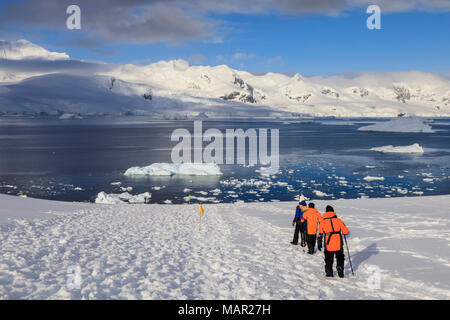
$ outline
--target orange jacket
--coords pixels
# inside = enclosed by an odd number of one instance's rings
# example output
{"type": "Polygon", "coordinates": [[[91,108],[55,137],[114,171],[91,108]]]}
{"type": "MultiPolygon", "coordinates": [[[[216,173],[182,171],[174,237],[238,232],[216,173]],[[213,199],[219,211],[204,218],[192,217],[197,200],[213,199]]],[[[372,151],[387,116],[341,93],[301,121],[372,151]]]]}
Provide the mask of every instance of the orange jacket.
{"type": "Polygon", "coordinates": [[[350,232],[341,219],[337,218],[335,212],[326,212],[323,216],[323,218],[319,225],[319,233],[326,233],[325,242],[325,249],[328,251],[337,251],[341,250],[342,245],[341,241],[341,237],[338,233],[340,232],[345,235],[346,235],[350,232]],[[331,234],[332,232],[336,232],[335,234],[331,234]]]}
{"type": "Polygon", "coordinates": [[[308,209],[303,215],[301,222],[307,221],[307,233],[310,235],[315,235],[317,232],[317,228],[318,224],[322,219],[322,217],[320,213],[317,209],[313,208],[308,208],[308,209]]]}

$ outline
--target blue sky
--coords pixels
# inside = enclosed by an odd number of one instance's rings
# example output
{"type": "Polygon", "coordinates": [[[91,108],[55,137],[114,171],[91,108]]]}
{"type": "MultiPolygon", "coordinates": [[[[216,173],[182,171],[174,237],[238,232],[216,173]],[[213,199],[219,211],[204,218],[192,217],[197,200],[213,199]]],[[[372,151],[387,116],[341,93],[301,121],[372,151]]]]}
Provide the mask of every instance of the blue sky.
{"type": "MultiPolygon", "coordinates": [[[[159,17],[165,15],[163,22],[153,23],[150,19],[158,19],[150,14],[147,22],[151,23],[151,35],[146,36],[146,30],[137,25],[136,29],[143,33],[138,35],[132,27],[124,33],[107,20],[100,27],[93,22],[97,8],[81,6],[82,30],[66,30],[65,25],[65,11],[53,19],[54,15],[35,17],[36,8],[29,8],[30,14],[26,16],[30,1],[7,1],[0,8],[3,14],[12,17],[0,25],[0,36],[9,40],[23,38],[43,46],[50,50],[67,52],[72,58],[120,63],[146,64],[160,60],[179,59],[189,60],[191,64],[215,65],[226,64],[234,68],[258,72],[297,72],[307,75],[323,75],[351,71],[401,71],[416,70],[446,73],[450,72],[450,19],[449,6],[445,9],[427,8],[423,10],[419,7],[401,10],[388,8],[385,13],[381,4],[381,30],[369,30],[366,26],[366,19],[370,16],[366,12],[367,5],[347,6],[337,9],[327,7],[328,2],[319,8],[293,8],[299,12],[291,12],[284,8],[271,7],[242,12],[234,7],[217,10],[206,8],[207,4],[199,1],[198,7],[187,6],[175,7],[155,2],[159,17]],[[117,41],[110,30],[116,30],[118,35],[117,41]],[[164,29],[166,24],[171,26],[164,30],[155,30],[155,26],[164,29]],[[176,20],[183,21],[177,26],[176,20]]],[[[36,0],[45,6],[48,0],[36,0]]],[[[128,11],[136,12],[139,4],[128,11]]],[[[61,7],[54,7],[55,12],[61,12],[61,7]]]]}

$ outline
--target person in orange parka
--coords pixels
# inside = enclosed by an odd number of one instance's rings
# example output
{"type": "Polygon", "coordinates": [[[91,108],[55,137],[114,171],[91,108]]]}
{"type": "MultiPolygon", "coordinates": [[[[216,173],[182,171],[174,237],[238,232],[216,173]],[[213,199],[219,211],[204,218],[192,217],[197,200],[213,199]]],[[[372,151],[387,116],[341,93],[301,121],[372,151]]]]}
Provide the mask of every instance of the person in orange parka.
{"type": "MultiPolygon", "coordinates": [[[[326,213],[324,213],[323,218],[319,225],[319,234],[325,234],[324,241],[325,270],[327,277],[333,277],[333,270],[332,270],[334,258],[336,255],[337,265],[337,269],[339,277],[344,278],[344,265],[345,257],[343,247],[342,234],[348,235],[349,231],[342,220],[337,217],[332,206],[326,206],[326,213]]],[[[321,241],[322,237],[318,240],[321,241]]]]}
{"type": "Polygon", "coordinates": [[[307,231],[306,234],[306,240],[308,247],[308,254],[314,254],[315,247],[317,234],[318,224],[322,219],[320,212],[316,209],[314,203],[309,203],[309,207],[303,215],[301,222],[306,222],[307,231]]]}

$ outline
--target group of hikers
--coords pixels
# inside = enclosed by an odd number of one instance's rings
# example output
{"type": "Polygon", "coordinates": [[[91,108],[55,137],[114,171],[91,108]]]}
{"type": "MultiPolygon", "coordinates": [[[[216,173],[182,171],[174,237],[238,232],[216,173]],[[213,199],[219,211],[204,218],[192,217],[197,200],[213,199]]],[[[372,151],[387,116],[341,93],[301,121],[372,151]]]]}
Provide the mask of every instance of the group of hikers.
{"type": "Polygon", "coordinates": [[[291,226],[295,226],[294,238],[291,244],[298,245],[300,233],[301,240],[300,245],[303,247],[308,247],[308,254],[314,254],[316,241],[317,240],[319,252],[324,248],[325,272],[327,277],[333,277],[333,265],[335,255],[336,257],[338,277],[344,278],[344,265],[345,257],[343,247],[342,235],[348,235],[349,231],[343,221],[337,217],[332,206],[328,205],[326,211],[323,215],[315,208],[315,204],[311,203],[307,206],[306,201],[302,195],[296,208],[296,214],[291,226]]]}

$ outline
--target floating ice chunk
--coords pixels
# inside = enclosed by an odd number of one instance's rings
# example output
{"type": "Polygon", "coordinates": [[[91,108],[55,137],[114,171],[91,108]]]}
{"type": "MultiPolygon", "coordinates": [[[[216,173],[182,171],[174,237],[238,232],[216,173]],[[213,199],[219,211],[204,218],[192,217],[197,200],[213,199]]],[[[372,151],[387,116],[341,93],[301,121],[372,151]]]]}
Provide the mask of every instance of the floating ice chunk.
{"type": "Polygon", "coordinates": [[[145,167],[132,167],[127,170],[124,174],[127,176],[146,176],[150,175],[159,176],[184,175],[197,175],[201,176],[212,175],[222,175],[220,169],[217,164],[209,163],[185,163],[181,164],[161,163],[154,163],[150,165],[145,167]]]}
{"type": "Polygon", "coordinates": [[[416,142],[415,144],[408,146],[401,146],[395,147],[391,145],[379,147],[372,148],[369,150],[373,151],[385,153],[396,153],[417,154],[423,154],[424,152],[423,148],[418,144],[416,142]]]}
{"type": "Polygon", "coordinates": [[[102,191],[98,194],[96,200],[95,198],[95,203],[104,204],[117,204],[122,203],[122,200],[116,195],[110,195],[102,191]]]}
{"type": "MultiPolygon", "coordinates": [[[[127,201],[133,197],[133,195],[131,195],[131,194],[127,192],[123,192],[123,193],[116,195],[119,199],[123,201],[127,201]]],[[[110,194],[110,196],[114,196],[116,194],[110,194]]]]}
{"type": "Polygon", "coordinates": [[[372,125],[365,126],[358,128],[358,131],[366,131],[389,132],[396,132],[433,133],[435,132],[431,127],[422,120],[415,118],[398,118],[390,121],[377,123],[372,125]]]}
{"type": "Polygon", "coordinates": [[[61,120],[78,120],[83,119],[82,117],[76,114],[69,113],[65,113],[63,114],[58,118],[61,120]]]}
{"type": "Polygon", "coordinates": [[[127,192],[126,192],[119,194],[108,194],[102,191],[98,194],[96,200],[95,198],[95,203],[104,204],[110,204],[131,203],[135,204],[138,203],[147,203],[150,199],[151,198],[151,194],[147,192],[140,194],[136,195],[132,195],[127,192]]]}
{"type": "Polygon", "coordinates": [[[219,201],[214,197],[208,197],[190,196],[186,196],[188,197],[183,197],[183,198],[185,202],[189,202],[192,199],[199,200],[197,201],[204,202],[213,202],[217,203],[219,201]]]}
{"type": "Polygon", "coordinates": [[[144,192],[146,193],[139,194],[131,197],[128,201],[130,203],[136,204],[137,203],[148,203],[151,198],[151,194],[148,192],[144,192]]]}
{"type": "Polygon", "coordinates": [[[316,196],[321,197],[332,196],[330,195],[318,190],[313,190],[313,192],[316,196]]]}
{"type": "Polygon", "coordinates": [[[421,173],[421,175],[425,177],[432,178],[433,176],[433,174],[431,173],[421,173]]]}
{"type": "Polygon", "coordinates": [[[424,178],[423,181],[429,183],[433,183],[434,179],[430,178],[424,178]]]}
{"type": "Polygon", "coordinates": [[[255,171],[260,173],[260,175],[265,176],[271,176],[277,174],[281,173],[280,172],[278,168],[270,167],[261,167],[255,171]]]}
{"type": "Polygon", "coordinates": [[[362,179],[365,180],[369,182],[372,181],[383,181],[384,179],[384,177],[379,177],[367,176],[364,178],[362,179]]]}

